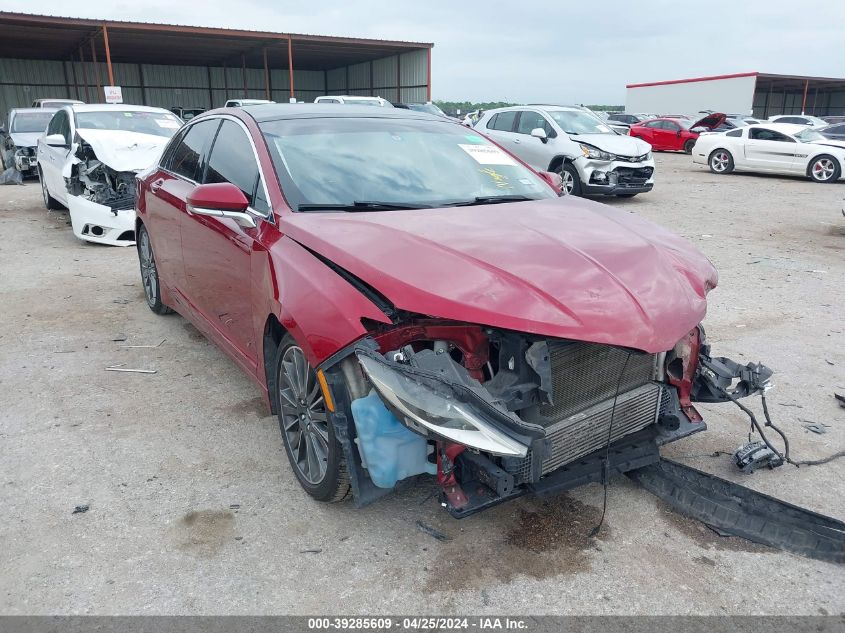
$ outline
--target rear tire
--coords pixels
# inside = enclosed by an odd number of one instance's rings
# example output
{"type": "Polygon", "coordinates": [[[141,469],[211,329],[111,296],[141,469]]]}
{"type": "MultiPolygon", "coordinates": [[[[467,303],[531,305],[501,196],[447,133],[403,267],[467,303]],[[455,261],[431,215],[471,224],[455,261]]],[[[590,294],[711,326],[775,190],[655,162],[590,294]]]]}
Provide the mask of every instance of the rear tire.
{"type": "Polygon", "coordinates": [[[814,182],[825,183],[829,183],[836,182],[841,175],[841,166],[837,160],[831,155],[821,155],[812,159],[808,168],[808,175],[814,182]]]}
{"type": "Polygon", "coordinates": [[[45,207],[48,210],[59,210],[64,207],[55,199],[50,195],[44,179],[40,165],[37,170],[42,192],[42,196],[45,207]]]}
{"type": "Polygon", "coordinates": [[[146,226],[140,223],[137,234],[137,248],[141,275],[146,301],[150,309],[155,313],[161,315],[169,314],[174,311],[161,301],[161,286],[157,270],[156,263],[146,226]]]}
{"type": "Polygon", "coordinates": [[[577,169],[572,165],[568,163],[564,163],[555,171],[561,176],[563,183],[562,191],[567,195],[581,196],[581,181],[577,169]]]}
{"type": "Polygon", "coordinates": [[[324,502],[340,502],[349,496],[351,488],[343,449],[336,437],[315,372],[306,359],[304,353],[290,334],[286,334],[282,339],[276,353],[275,364],[276,377],[275,392],[272,396],[275,400],[283,443],[293,471],[302,488],[316,500],[324,502]]]}
{"type": "Polygon", "coordinates": [[[687,154],[691,154],[693,150],[693,148],[696,142],[694,139],[688,139],[685,143],[683,149],[683,151],[687,154]]]}
{"type": "Polygon", "coordinates": [[[719,175],[728,174],[732,172],[734,168],[734,161],[729,151],[722,149],[717,149],[712,152],[708,158],[708,165],[711,172],[719,175]]]}

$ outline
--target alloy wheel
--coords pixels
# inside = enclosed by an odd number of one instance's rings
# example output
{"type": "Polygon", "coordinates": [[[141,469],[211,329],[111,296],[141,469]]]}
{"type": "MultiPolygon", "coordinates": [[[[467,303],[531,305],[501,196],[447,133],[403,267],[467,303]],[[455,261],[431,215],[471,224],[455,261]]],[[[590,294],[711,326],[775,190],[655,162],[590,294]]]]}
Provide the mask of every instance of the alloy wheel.
{"type": "Polygon", "coordinates": [[[158,280],[156,266],[151,247],[148,232],[141,229],[139,237],[139,252],[140,266],[144,291],[147,302],[152,307],[156,304],[158,280]]]}
{"type": "Polygon", "coordinates": [[[39,170],[39,179],[41,186],[43,200],[46,208],[50,209],[49,200],[49,193],[46,186],[43,176],[42,177],[39,170]]]}
{"type": "Polygon", "coordinates": [[[566,195],[572,194],[575,185],[573,176],[569,171],[565,170],[561,170],[560,174],[562,178],[563,184],[563,190],[566,195]]]}
{"type": "Polygon", "coordinates": [[[835,173],[836,167],[832,160],[828,158],[822,158],[815,162],[812,167],[813,178],[819,181],[826,181],[831,179],[835,173]]]}
{"type": "Polygon", "coordinates": [[[711,159],[711,166],[714,172],[723,172],[727,169],[729,162],[729,158],[726,152],[720,151],[713,155],[711,159]]]}
{"type": "Polygon", "coordinates": [[[307,361],[301,348],[292,344],[284,353],[280,368],[278,384],[283,431],[297,468],[302,477],[311,484],[318,484],[325,478],[328,468],[329,446],[329,433],[326,409],[322,393],[314,371],[307,361]]]}

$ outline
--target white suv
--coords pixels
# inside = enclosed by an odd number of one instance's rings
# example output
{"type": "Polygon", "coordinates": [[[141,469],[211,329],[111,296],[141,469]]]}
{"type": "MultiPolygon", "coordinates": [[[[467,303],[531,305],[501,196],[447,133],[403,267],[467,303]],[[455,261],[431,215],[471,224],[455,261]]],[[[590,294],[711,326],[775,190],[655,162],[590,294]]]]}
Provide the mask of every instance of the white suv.
{"type": "Polygon", "coordinates": [[[603,194],[630,197],[653,189],[654,162],[649,144],[640,139],[616,133],[603,121],[582,108],[570,106],[518,106],[487,111],[474,127],[491,138],[538,171],[549,171],[557,173],[562,177],[566,193],[577,195],[603,194]]]}

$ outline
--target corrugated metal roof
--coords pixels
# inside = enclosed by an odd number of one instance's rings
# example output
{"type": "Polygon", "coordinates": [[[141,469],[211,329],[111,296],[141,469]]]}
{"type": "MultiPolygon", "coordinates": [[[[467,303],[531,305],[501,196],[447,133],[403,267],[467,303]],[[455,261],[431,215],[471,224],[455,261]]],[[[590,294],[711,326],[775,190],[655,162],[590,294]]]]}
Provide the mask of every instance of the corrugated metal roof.
{"type": "Polygon", "coordinates": [[[296,69],[322,70],[369,61],[408,51],[433,48],[431,43],[329,36],[116,20],[98,20],[0,11],[0,58],[50,59],[59,60],[78,59],[80,51],[90,61],[92,42],[99,61],[104,61],[105,52],[102,30],[108,31],[112,62],[160,64],[178,63],[184,65],[243,65],[254,68],[263,67],[263,49],[267,48],[271,66],[287,66],[287,45],[289,38],[292,43],[294,65],[296,69]]]}

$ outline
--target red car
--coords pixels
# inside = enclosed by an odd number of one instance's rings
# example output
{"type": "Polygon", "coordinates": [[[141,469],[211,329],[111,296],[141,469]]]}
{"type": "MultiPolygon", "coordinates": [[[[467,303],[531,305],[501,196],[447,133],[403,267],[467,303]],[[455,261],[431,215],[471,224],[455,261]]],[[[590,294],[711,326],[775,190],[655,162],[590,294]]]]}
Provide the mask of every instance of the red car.
{"type": "Polygon", "coordinates": [[[721,113],[712,113],[697,121],[691,121],[687,119],[664,117],[653,119],[631,126],[629,134],[642,139],[651,144],[653,150],[682,151],[690,155],[700,132],[714,130],[725,124],[726,115],[721,113]]]}
{"type": "Polygon", "coordinates": [[[283,443],[295,474],[305,490],[318,500],[337,501],[351,494],[359,505],[389,492],[398,481],[424,473],[438,477],[447,509],[460,517],[527,492],[555,492],[657,460],[657,446],[706,428],[691,401],[728,399],[712,378],[738,369],[704,373],[696,371],[710,356],[699,324],[718,276],[710,262],[687,241],[637,216],[582,199],[559,196],[550,174],[538,174],[481,135],[449,120],[413,111],[313,105],[265,105],[209,111],[191,120],[171,141],[158,164],[139,176],[136,229],[141,272],[148,306],[159,315],[175,309],[233,358],[265,392],[270,409],[278,415],[283,443]]]}

